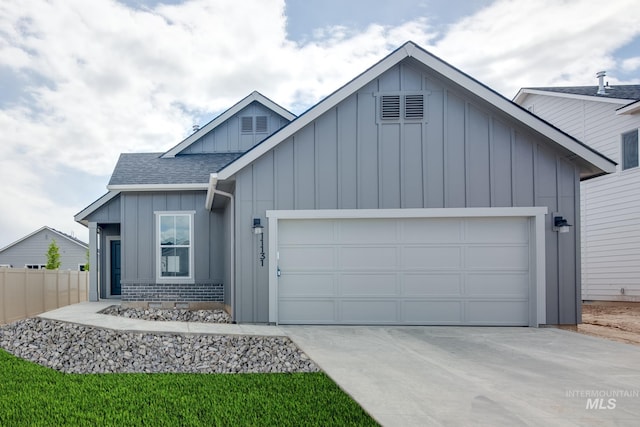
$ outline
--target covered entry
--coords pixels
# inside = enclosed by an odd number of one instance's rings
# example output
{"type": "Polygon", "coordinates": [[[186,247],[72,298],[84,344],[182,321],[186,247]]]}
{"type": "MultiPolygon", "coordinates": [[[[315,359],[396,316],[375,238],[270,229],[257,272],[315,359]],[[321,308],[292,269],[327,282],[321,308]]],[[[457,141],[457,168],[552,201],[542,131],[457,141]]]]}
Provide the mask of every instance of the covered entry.
{"type": "Polygon", "coordinates": [[[270,320],[282,324],[483,325],[539,325],[544,316],[543,250],[544,208],[480,208],[474,209],[343,210],[331,211],[268,211],[270,240],[270,320]]]}

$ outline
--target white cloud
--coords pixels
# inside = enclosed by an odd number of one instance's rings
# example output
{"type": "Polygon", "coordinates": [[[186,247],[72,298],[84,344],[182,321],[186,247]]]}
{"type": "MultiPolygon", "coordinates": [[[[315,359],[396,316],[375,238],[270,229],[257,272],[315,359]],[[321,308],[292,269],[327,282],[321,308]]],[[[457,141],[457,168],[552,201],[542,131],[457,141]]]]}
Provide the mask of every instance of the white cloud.
{"type": "MultiPolygon", "coordinates": [[[[120,152],[168,150],[188,134],[195,117],[212,117],[255,89],[286,107],[301,112],[357,75],[407,40],[412,40],[509,97],[521,86],[568,83],[595,84],[594,72],[619,64],[610,53],[639,34],[637,0],[617,0],[595,10],[591,0],[562,1],[542,0],[532,2],[501,0],[450,27],[445,34],[436,34],[426,16],[417,16],[392,28],[374,23],[360,31],[339,25],[308,31],[317,37],[300,44],[287,39],[284,0],[196,1],[134,10],[114,0],[7,0],[0,2],[0,68],[18,73],[21,81],[28,81],[19,100],[0,108],[1,147],[11,155],[0,157],[0,180],[14,184],[4,195],[0,210],[0,246],[46,224],[64,230],[76,229],[71,216],[98,197],[105,188],[86,191],[85,200],[72,199],[63,188],[74,188],[79,182],[55,181],[76,174],[76,181],[107,180],[120,152]]],[[[638,69],[637,57],[620,63],[627,70],[638,69]]]]}
{"type": "Polygon", "coordinates": [[[625,71],[629,72],[633,72],[639,69],[640,69],[640,56],[636,56],[636,57],[626,59],[622,61],[621,68],[625,71]]]}
{"type": "Polygon", "coordinates": [[[589,0],[558,1],[554,0],[519,1],[513,0],[501,0],[452,26],[446,36],[433,48],[445,59],[507,96],[513,96],[520,87],[570,84],[579,85],[596,85],[595,73],[601,69],[612,70],[615,64],[612,52],[640,34],[640,4],[634,0],[621,0],[601,5],[589,0]]]}

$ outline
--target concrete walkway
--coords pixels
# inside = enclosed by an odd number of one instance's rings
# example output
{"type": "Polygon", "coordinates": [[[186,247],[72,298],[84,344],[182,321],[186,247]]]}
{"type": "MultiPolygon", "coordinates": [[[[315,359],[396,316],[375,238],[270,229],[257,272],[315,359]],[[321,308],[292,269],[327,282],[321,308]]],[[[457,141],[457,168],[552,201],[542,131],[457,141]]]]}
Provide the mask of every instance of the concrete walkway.
{"type": "Polygon", "coordinates": [[[278,336],[286,335],[279,327],[266,325],[205,323],[195,322],[161,321],[149,321],[102,314],[98,312],[117,303],[100,301],[102,302],[84,302],[67,306],[41,314],[37,317],[54,320],[122,331],[144,331],[162,333],[188,333],[211,334],[240,335],[278,336]]]}
{"type": "Polygon", "coordinates": [[[378,327],[286,326],[214,324],[136,320],[96,313],[114,302],[87,302],[73,305],[42,314],[43,318],[126,331],[145,331],[163,333],[247,334],[252,335],[288,336],[345,391],[383,426],[629,426],[637,427],[640,413],[640,346],[619,343],[558,329],[455,327],[378,327]]]}

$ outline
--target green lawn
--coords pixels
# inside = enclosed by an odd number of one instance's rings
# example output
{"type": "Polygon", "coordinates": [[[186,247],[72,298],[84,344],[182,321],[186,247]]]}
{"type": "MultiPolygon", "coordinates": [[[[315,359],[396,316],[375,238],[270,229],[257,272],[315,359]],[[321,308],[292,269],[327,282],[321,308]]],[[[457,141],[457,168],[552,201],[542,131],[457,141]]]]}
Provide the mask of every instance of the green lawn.
{"type": "Polygon", "coordinates": [[[234,426],[349,426],[363,426],[378,425],[357,404],[323,373],[283,374],[64,374],[17,358],[0,349],[0,426],[63,426],[67,425],[106,426],[211,426],[215,425],[234,426]]]}

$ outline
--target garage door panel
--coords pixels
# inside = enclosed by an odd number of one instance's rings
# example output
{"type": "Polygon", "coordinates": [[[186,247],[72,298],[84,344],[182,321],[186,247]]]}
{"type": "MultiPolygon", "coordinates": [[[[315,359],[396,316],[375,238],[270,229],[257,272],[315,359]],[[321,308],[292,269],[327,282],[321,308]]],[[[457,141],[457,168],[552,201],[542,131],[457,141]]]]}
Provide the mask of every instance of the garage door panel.
{"type": "Polygon", "coordinates": [[[529,275],[526,273],[501,274],[481,273],[467,273],[465,283],[466,295],[472,297],[484,297],[494,295],[499,295],[513,297],[528,298],[529,288],[529,275]]]}
{"type": "Polygon", "coordinates": [[[339,268],[342,270],[376,270],[395,269],[397,265],[396,254],[397,250],[396,247],[364,246],[348,246],[346,247],[341,247],[338,254],[339,260],[339,268]]]}
{"type": "Polygon", "coordinates": [[[348,244],[361,244],[365,243],[374,244],[378,244],[382,243],[387,244],[392,244],[397,242],[397,222],[385,219],[363,219],[358,220],[343,220],[338,223],[338,239],[339,243],[348,244]]]}
{"type": "Polygon", "coordinates": [[[441,325],[445,325],[462,324],[462,315],[463,309],[461,301],[441,300],[405,300],[402,304],[402,308],[403,318],[406,323],[441,325]]]}
{"type": "Polygon", "coordinates": [[[280,292],[284,295],[295,298],[304,297],[335,297],[337,293],[337,277],[333,274],[308,273],[304,274],[287,273],[289,274],[283,274],[280,278],[280,292]]]}
{"type": "Polygon", "coordinates": [[[460,296],[462,293],[462,274],[458,273],[450,274],[431,274],[427,273],[423,274],[418,273],[412,274],[402,274],[401,294],[405,297],[443,296],[460,296]]]}
{"type": "Polygon", "coordinates": [[[477,218],[465,220],[465,241],[469,243],[517,243],[528,242],[529,230],[528,220],[524,218],[504,217],[499,218],[477,218]]]}
{"type": "Polygon", "coordinates": [[[409,243],[420,243],[424,244],[429,243],[458,243],[462,242],[462,225],[459,219],[431,219],[427,221],[422,218],[409,218],[401,221],[401,233],[400,237],[402,242],[409,243]]]}
{"type": "Polygon", "coordinates": [[[313,299],[309,300],[295,299],[287,299],[279,301],[279,315],[281,323],[305,323],[328,324],[335,323],[337,309],[335,300],[331,299],[313,299]]]}
{"type": "Polygon", "coordinates": [[[386,300],[341,300],[339,311],[340,317],[339,321],[342,323],[369,323],[373,324],[377,323],[381,324],[398,323],[397,306],[397,302],[386,300]]]}
{"type": "Polygon", "coordinates": [[[524,326],[528,325],[528,302],[524,300],[507,301],[501,300],[496,300],[492,301],[467,301],[466,306],[466,318],[467,322],[472,324],[487,325],[487,324],[494,325],[502,324],[509,325],[520,325],[524,326]]]}
{"type": "Polygon", "coordinates": [[[283,245],[292,244],[313,242],[317,244],[325,244],[334,243],[334,236],[335,220],[318,221],[314,220],[304,220],[300,220],[286,221],[281,224],[278,231],[278,236],[279,244],[283,245]]]}
{"type": "Polygon", "coordinates": [[[404,269],[426,270],[439,269],[452,269],[459,270],[462,266],[462,250],[460,247],[424,246],[410,246],[408,247],[403,247],[401,251],[401,264],[404,269]]]}
{"type": "Polygon", "coordinates": [[[471,246],[466,248],[466,258],[465,267],[473,269],[490,270],[494,269],[507,270],[528,270],[529,262],[529,250],[528,246],[519,246],[512,245],[508,246],[471,246]]]}
{"type": "Polygon", "coordinates": [[[399,292],[398,278],[396,274],[367,274],[369,273],[353,274],[342,274],[339,284],[339,295],[347,297],[356,296],[373,296],[378,297],[383,296],[392,297],[396,297],[399,292]]]}
{"type": "Polygon", "coordinates": [[[333,246],[322,247],[304,246],[280,247],[280,266],[283,271],[292,271],[323,270],[333,271],[336,267],[335,250],[333,246]]]}

